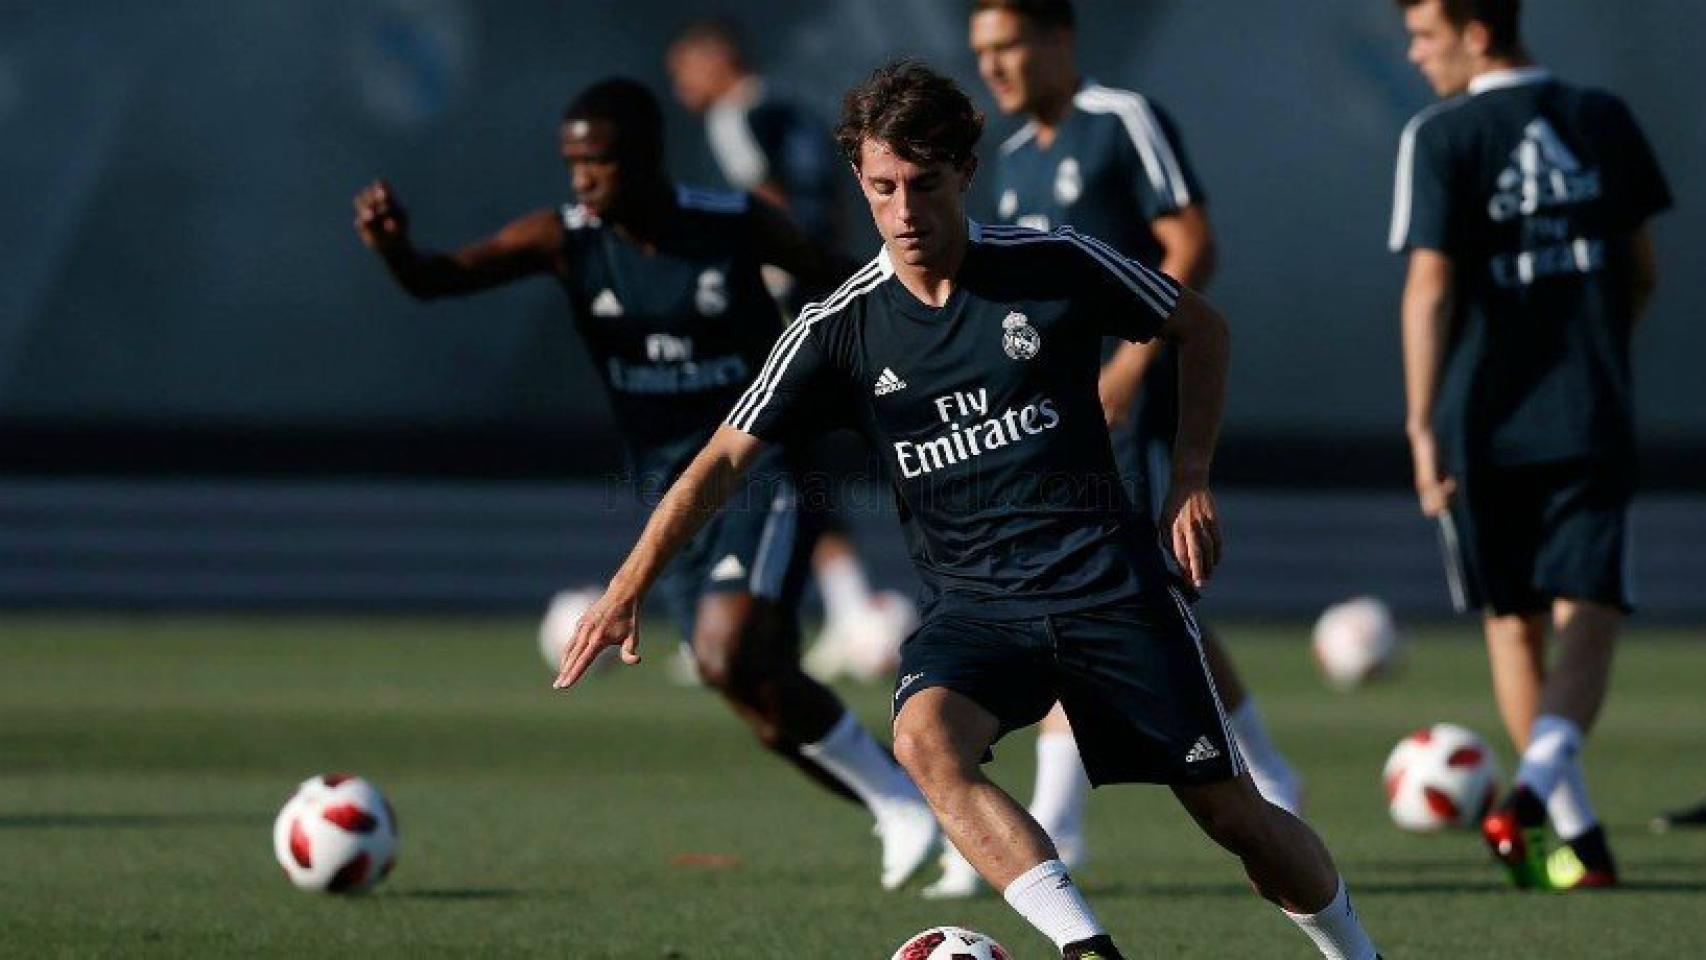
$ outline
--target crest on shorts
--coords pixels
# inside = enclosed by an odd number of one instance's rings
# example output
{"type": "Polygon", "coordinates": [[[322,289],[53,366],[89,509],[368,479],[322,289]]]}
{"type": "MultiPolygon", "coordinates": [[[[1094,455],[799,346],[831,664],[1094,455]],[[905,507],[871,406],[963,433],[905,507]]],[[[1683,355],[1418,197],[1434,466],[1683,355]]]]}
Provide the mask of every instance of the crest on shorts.
{"type": "Polygon", "coordinates": [[[1002,347],[1009,357],[1015,360],[1027,360],[1035,357],[1040,350],[1041,344],[1040,333],[1028,322],[1028,318],[1022,313],[1013,310],[1002,320],[1003,334],[1002,347]]]}

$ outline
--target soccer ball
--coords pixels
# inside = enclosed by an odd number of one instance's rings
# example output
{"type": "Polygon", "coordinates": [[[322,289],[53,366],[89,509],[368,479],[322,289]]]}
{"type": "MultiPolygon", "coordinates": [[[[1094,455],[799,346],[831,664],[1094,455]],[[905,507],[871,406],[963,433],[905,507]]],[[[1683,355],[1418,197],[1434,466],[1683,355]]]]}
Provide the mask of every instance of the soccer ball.
{"type": "Polygon", "coordinates": [[[952,926],[941,926],[922,931],[910,938],[893,955],[891,960],[1011,960],[1008,952],[999,944],[984,934],[952,926]]]}
{"type": "Polygon", "coordinates": [[[1383,773],[1389,813],[1396,825],[1406,830],[1432,832],[1451,827],[1474,827],[1490,808],[1499,788],[1501,774],[1490,747],[1474,732],[1456,724],[1439,723],[1412,733],[1396,746],[1386,762],[1383,773]]]}
{"type": "Polygon", "coordinates": [[[1328,683],[1336,689],[1347,690],[1390,674],[1396,667],[1400,651],[1400,642],[1392,615],[1385,603],[1372,597],[1360,597],[1329,606],[1321,615],[1313,628],[1312,653],[1318,668],[1328,683]]]}
{"type": "MultiPolygon", "coordinates": [[[[538,642],[540,653],[549,669],[554,673],[559,670],[564,650],[572,640],[581,617],[603,594],[603,587],[588,585],[561,591],[553,597],[539,629],[538,642]]],[[[607,648],[594,660],[593,669],[601,670],[610,664],[618,648],[607,648]]]]}
{"type": "Polygon", "coordinates": [[[389,874],[395,863],[397,824],[391,805],[369,781],[343,772],[316,776],[304,781],[279,813],[272,831],[276,858],[293,884],[304,891],[335,893],[359,893],[370,889],[389,874]]]}

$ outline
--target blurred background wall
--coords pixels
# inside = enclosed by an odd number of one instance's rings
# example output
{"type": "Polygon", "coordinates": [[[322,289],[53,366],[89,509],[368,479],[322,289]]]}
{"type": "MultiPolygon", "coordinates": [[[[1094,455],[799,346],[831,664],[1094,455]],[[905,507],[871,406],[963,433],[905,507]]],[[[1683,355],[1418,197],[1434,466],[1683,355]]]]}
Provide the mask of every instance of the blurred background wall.
{"type": "MultiPolygon", "coordinates": [[[[717,11],[742,21],[772,82],[833,116],[841,91],[886,57],[912,52],[950,70],[989,108],[965,45],[965,4],[943,0],[802,3],[562,0],[306,0],[285,4],[87,0],[73,4],[0,4],[0,473],[11,477],[0,503],[0,535],[53,529],[54,502],[80,525],[102,513],[82,501],[26,498],[71,475],[82,485],[165,478],[440,482],[606,476],[619,465],[606,408],[552,281],[542,279],[463,301],[418,305],[397,291],[352,234],[350,197],[368,178],[386,176],[410,208],[418,243],[445,247],[490,231],[516,213],[569,199],[569,182],[555,154],[555,117],[578,87],[616,71],[666,89],[661,48],[687,18],[717,11]]],[[[1402,264],[1383,250],[1398,131],[1431,97],[1405,60],[1400,15],[1383,0],[1086,2],[1080,3],[1081,63],[1096,80],[1146,91],[1174,113],[1207,189],[1224,259],[1212,292],[1236,325],[1236,352],[1221,477],[1236,486],[1363,489],[1407,508],[1396,306],[1402,264]]],[[[1656,222],[1662,286],[1635,348],[1646,485],[1688,492],[1706,487],[1706,382],[1693,371],[1706,350],[1705,219],[1706,114],[1700,110],[1696,39],[1706,32],[1706,5],[1692,0],[1530,2],[1524,28],[1534,53],[1566,78],[1619,91],[1642,120],[1671,179],[1679,207],[1656,222]]],[[[697,124],[670,103],[672,165],[685,180],[717,182],[697,124]]],[[[12,541],[0,560],[51,580],[40,538],[12,541]]],[[[1015,124],[994,116],[985,144],[993,148],[1015,124]]]]}

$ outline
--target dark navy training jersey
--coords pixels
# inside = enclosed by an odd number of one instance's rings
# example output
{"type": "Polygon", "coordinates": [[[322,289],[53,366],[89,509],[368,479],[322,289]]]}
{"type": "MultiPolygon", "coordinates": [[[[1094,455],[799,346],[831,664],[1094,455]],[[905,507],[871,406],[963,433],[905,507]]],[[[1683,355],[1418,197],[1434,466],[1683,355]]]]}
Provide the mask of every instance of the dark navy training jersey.
{"type": "Polygon", "coordinates": [[[838,179],[846,169],[838,159],[833,139],[824,124],[801,106],[772,96],[762,81],[752,77],[710,108],[706,116],[708,139],[719,168],[732,187],[750,192],[767,182],[775,182],[787,196],[790,216],[807,234],[826,246],[835,246],[839,239],[838,179]]]}
{"type": "Polygon", "coordinates": [[[1034,122],[1027,124],[1002,145],[997,175],[999,220],[1046,231],[1063,224],[1102,240],[1128,256],[1154,266],[1163,252],[1152,231],[1151,222],[1205,201],[1173,123],[1159,107],[1139,94],[1088,83],[1079,90],[1048,147],[1039,145],[1034,122]]]}
{"type": "Polygon", "coordinates": [[[709,439],[724,412],[751,381],[781,329],[780,312],[764,286],[746,195],[681,187],[676,190],[676,207],[654,252],[648,253],[576,205],[562,207],[567,271],[562,280],[578,328],[608,393],[636,482],[645,491],[661,493],[709,439]]]}
{"type": "Polygon", "coordinates": [[[875,449],[895,489],[910,552],[934,608],[988,618],[1026,617],[1103,605],[1163,584],[1164,574],[1153,526],[1134,512],[1119,482],[1097,392],[1100,345],[1105,334],[1138,341],[1154,337],[1178,301],[1175,282],[1068,228],[1051,233],[972,223],[968,250],[948,302],[939,310],[917,300],[896,278],[886,250],[827,299],[808,308],[777,342],[756,381],[733,408],[727,423],[768,441],[799,440],[845,426],[859,430],[875,449]]]}
{"type": "Polygon", "coordinates": [[[1394,253],[1423,248],[1445,253],[1453,262],[1455,312],[1435,420],[1453,470],[1470,463],[1515,464],[1586,458],[1625,458],[1633,452],[1629,345],[1632,317],[1631,237],[1647,218],[1670,205],[1668,187],[1645,138],[1623,103],[1612,94],[1559,83],[1538,67],[1481,75],[1466,94],[1428,107],[1411,120],[1401,136],[1389,243],[1394,253]]]}
{"type": "MultiPolygon", "coordinates": [[[[1163,110],[1140,94],[1090,83],[1080,88],[1048,147],[1039,144],[1034,123],[1028,124],[1002,145],[997,173],[998,215],[1003,222],[1047,230],[1062,224],[1099,238],[1129,256],[1154,267],[1164,253],[1152,230],[1153,221],[1205,201],[1175,126],[1163,110]]],[[[1146,371],[1131,422],[1116,429],[1116,445],[1130,484],[1165,483],[1166,477],[1148,478],[1146,447],[1155,443],[1169,451],[1177,422],[1177,363],[1174,351],[1166,350],[1146,371]]],[[[1151,496],[1141,493],[1144,508],[1151,496]]]]}

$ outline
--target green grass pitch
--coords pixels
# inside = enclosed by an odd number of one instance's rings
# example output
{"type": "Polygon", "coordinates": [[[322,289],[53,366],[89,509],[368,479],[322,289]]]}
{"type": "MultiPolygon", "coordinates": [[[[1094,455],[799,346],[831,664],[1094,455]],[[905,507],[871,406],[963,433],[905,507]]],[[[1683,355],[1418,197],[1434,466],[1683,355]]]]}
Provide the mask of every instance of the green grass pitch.
{"type": "MultiPolygon", "coordinates": [[[[674,636],[661,626],[650,631],[648,663],[599,676],[571,695],[551,694],[527,622],[514,619],[69,618],[4,615],[0,628],[0,954],[24,956],[495,956],[882,959],[912,931],[947,922],[991,932],[1023,960],[1053,953],[996,898],[942,905],[877,888],[877,847],[862,811],[813,791],[797,774],[758,752],[732,716],[704,691],[669,686],[662,663],[674,636]],[[373,895],[349,900],[300,894],[287,885],[271,855],[270,822],[291,788],[308,774],[343,769],[368,775],[394,800],[403,829],[398,871],[373,895]]],[[[1506,890],[1470,835],[1411,837],[1387,824],[1377,774],[1388,748],[1409,729],[1438,719],[1465,723],[1492,739],[1511,768],[1469,625],[1414,633],[1407,670],[1395,682],[1346,696],[1328,692],[1312,676],[1301,627],[1232,626],[1223,630],[1281,742],[1309,780],[1309,814],[1349,877],[1358,907],[1389,957],[1674,957],[1706,955],[1706,832],[1654,836],[1643,826],[1653,811],[1706,794],[1706,643],[1685,631],[1643,630],[1623,647],[1608,711],[1586,757],[1597,800],[1623,862],[1627,887],[1604,895],[1525,895],[1506,890]]],[[[1201,838],[1160,788],[1099,790],[1091,803],[1092,860],[1078,877],[1131,957],[1308,958],[1304,937],[1248,891],[1236,863],[1201,838]]],[[[1001,747],[995,775],[1028,797],[1031,738],[1018,735],[1001,747]]],[[[886,689],[848,688],[857,712],[879,728],[886,724],[886,689]]]]}

